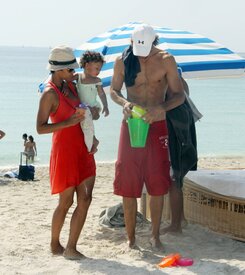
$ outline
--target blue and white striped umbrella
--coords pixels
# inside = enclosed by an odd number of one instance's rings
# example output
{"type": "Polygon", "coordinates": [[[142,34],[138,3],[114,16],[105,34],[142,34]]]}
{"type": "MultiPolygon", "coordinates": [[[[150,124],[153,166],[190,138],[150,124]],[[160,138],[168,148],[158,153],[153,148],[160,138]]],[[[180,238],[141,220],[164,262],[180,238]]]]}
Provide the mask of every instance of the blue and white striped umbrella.
{"type": "MultiPolygon", "coordinates": [[[[208,38],[202,36],[188,31],[178,30],[153,26],[154,29],[159,37],[159,42],[158,47],[167,51],[174,56],[177,63],[182,70],[183,77],[187,79],[194,78],[204,78],[240,76],[244,75],[245,71],[245,59],[241,57],[232,51],[208,38]]],[[[112,78],[114,62],[117,56],[121,55],[123,51],[130,43],[131,34],[135,27],[143,23],[133,22],[111,30],[95,37],[89,40],[74,50],[76,58],[80,57],[84,51],[91,50],[98,51],[104,55],[106,63],[103,67],[100,76],[102,79],[104,87],[109,86],[112,78]]]]}

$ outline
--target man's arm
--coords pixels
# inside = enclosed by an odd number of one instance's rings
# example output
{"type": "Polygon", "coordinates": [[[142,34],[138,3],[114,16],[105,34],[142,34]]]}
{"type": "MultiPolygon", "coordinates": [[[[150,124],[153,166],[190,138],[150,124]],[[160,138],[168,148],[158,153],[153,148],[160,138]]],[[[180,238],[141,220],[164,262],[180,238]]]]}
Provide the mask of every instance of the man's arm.
{"type": "Polygon", "coordinates": [[[129,102],[124,98],[124,97],[121,92],[124,80],[124,65],[121,57],[118,57],[115,62],[114,67],[114,72],[112,78],[110,90],[110,95],[113,101],[118,104],[124,107],[125,104],[129,102]]]}
{"type": "Polygon", "coordinates": [[[166,70],[166,77],[168,84],[168,93],[166,101],[163,103],[163,107],[165,111],[168,111],[175,108],[183,103],[185,99],[184,90],[181,80],[178,74],[177,68],[175,60],[173,56],[168,56],[168,57],[164,59],[166,70]]]}
{"type": "Polygon", "coordinates": [[[118,57],[115,62],[114,69],[114,73],[112,79],[110,90],[110,94],[113,101],[119,105],[121,105],[123,108],[124,119],[126,119],[131,116],[131,109],[133,106],[133,104],[126,99],[122,94],[121,91],[124,81],[124,65],[121,57],[118,57]]]}

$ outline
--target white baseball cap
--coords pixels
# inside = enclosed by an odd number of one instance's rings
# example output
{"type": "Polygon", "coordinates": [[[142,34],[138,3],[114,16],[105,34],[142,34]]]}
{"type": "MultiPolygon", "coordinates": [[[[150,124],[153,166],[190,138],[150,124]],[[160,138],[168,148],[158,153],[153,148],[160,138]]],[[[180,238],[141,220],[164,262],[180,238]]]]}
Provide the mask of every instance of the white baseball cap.
{"type": "Polygon", "coordinates": [[[151,26],[146,24],[143,24],[135,28],[132,34],[133,48],[133,53],[135,56],[139,56],[144,57],[148,56],[151,50],[153,41],[155,40],[156,36],[156,34],[154,30],[151,26]]]}

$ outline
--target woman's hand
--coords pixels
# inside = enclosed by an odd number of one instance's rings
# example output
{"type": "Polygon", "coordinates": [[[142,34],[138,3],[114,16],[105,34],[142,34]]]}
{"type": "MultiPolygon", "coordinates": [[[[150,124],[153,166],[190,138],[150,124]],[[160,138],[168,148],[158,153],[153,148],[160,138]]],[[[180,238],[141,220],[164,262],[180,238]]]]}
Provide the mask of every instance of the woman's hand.
{"type": "Polygon", "coordinates": [[[66,121],[66,126],[73,126],[79,123],[84,120],[85,116],[85,112],[81,112],[79,109],[79,107],[74,114],[69,118],[66,121]]]}

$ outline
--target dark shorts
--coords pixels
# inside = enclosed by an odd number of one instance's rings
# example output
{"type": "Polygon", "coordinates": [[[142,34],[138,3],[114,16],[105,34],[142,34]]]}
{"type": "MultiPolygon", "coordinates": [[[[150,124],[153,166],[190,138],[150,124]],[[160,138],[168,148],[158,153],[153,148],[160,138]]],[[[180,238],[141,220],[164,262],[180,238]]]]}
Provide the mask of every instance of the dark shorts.
{"type": "Polygon", "coordinates": [[[140,198],[144,184],[145,184],[148,194],[154,196],[159,196],[167,193],[171,183],[170,174],[170,164],[168,150],[168,133],[165,119],[162,121],[156,122],[150,125],[149,131],[145,148],[131,148],[127,123],[124,121],[122,122],[121,129],[118,152],[118,159],[116,163],[115,170],[114,190],[114,194],[125,197],[140,198]]]}

